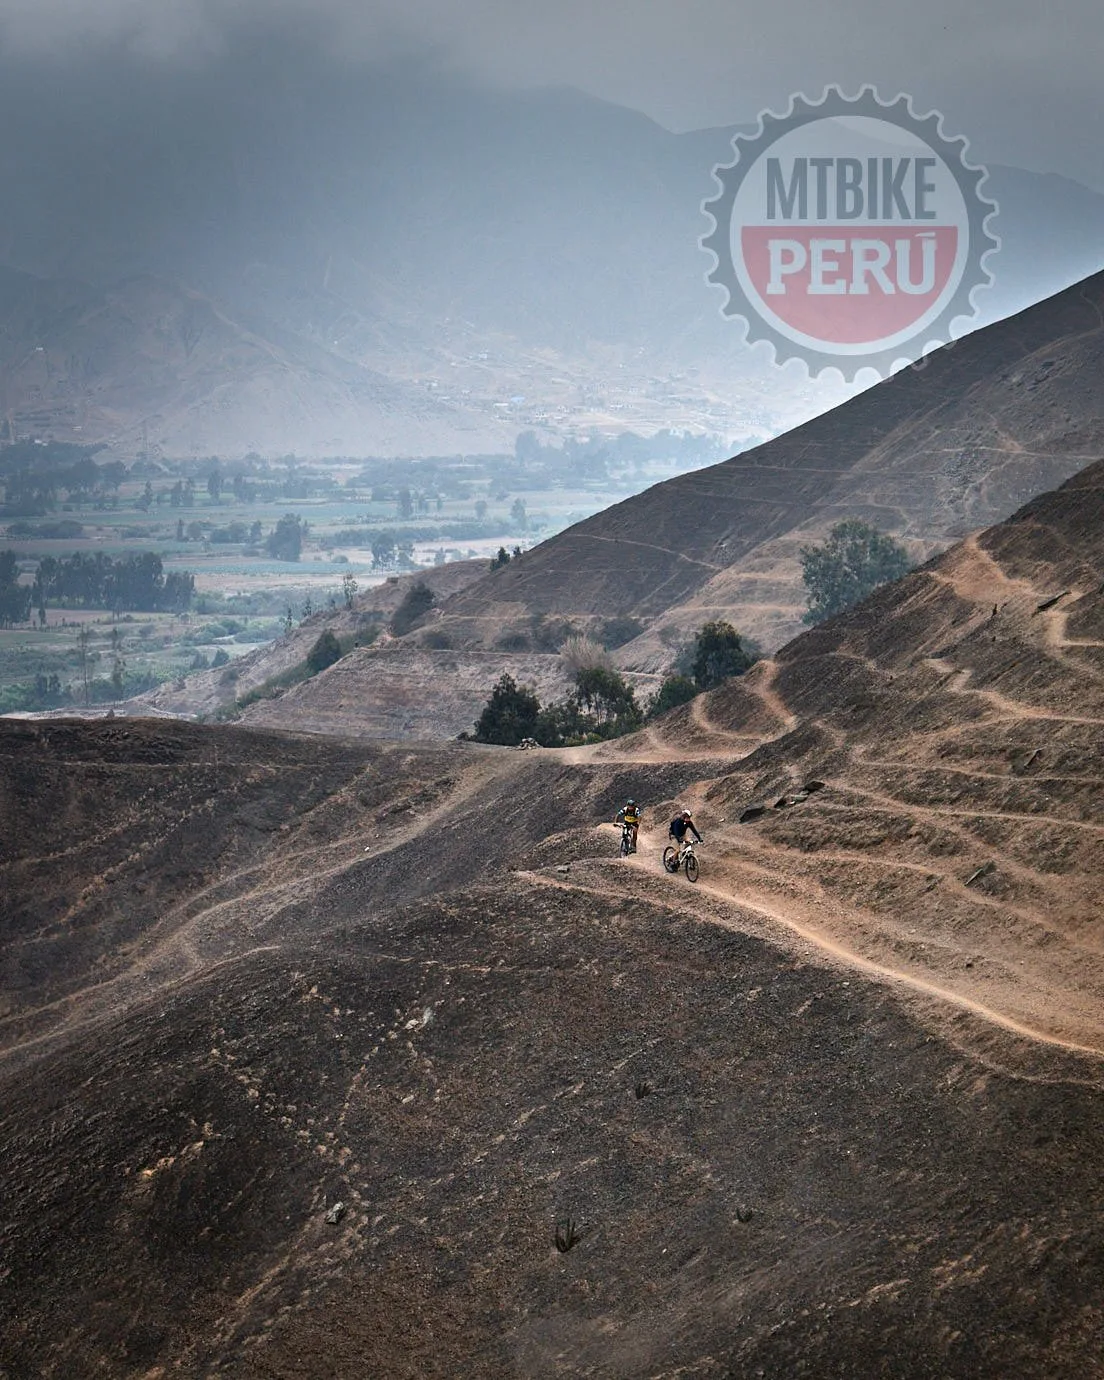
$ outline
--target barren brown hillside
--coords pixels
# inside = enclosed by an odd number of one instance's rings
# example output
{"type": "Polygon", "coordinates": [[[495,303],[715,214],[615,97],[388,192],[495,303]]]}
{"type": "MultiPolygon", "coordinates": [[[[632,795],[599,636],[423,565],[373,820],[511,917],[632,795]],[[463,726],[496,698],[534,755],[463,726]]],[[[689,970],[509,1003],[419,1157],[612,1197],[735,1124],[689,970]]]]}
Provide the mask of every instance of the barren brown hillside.
{"type": "MultiPolygon", "coordinates": [[[[232,666],[194,673],[140,695],[123,707],[139,714],[152,710],[189,717],[210,715],[233,706],[236,700],[263,686],[266,682],[304,661],[324,628],[346,643],[366,638],[370,629],[387,642],[386,626],[406,594],[416,582],[425,584],[442,601],[479,577],[486,570],[486,561],[455,561],[411,574],[391,577],[355,596],[352,609],[322,610],[305,619],[286,636],[234,660],[232,666]]],[[[374,737],[401,736],[402,717],[395,713],[390,723],[382,716],[374,737]]]]}
{"type": "Polygon", "coordinates": [[[742,679],[670,715],[653,735],[672,749],[699,741],[719,752],[729,732],[737,753],[772,715],[775,736],[698,794],[712,820],[711,874],[725,892],[758,904],[798,932],[812,929],[828,943],[965,1005],[973,1001],[1050,1037],[1104,1049],[1104,811],[1099,800],[1104,768],[1104,465],[1096,464],[1055,493],[1034,500],[1007,522],[973,537],[843,617],[803,635],[742,679]],[[794,802],[807,780],[822,781],[824,788],[794,802]]]}
{"type": "Polygon", "coordinates": [[[657,486],[573,527],[454,597],[443,624],[456,635],[490,641],[511,620],[520,627],[534,611],[578,616],[632,614],[656,623],[652,635],[624,649],[624,664],[654,670],[665,654],[654,632],[665,625],[688,633],[708,617],[726,616],[772,650],[799,631],[804,604],[797,550],[844,517],[861,517],[914,543],[922,555],[1005,516],[1033,495],[1051,488],[1104,453],[1104,410],[1099,399],[1104,367],[1104,274],[1097,274],[1063,293],[947,347],[824,415],[736,458],[657,486]]]}
{"type": "MultiPolygon", "coordinates": [[[[734,459],[660,484],[561,533],[498,570],[472,579],[441,602],[428,630],[451,650],[445,658],[425,649],[425,627],[387,648],[361,654],[350,664],[250,713],[251,720],[294,730],[319,728],[367,737],[450,737],[471,727],[501,670],[507,669],[548,697],[567,687],[559,660],[539,650],[533,619],[548,614],[581,630],[616,614],[637,618],[644,632],[618,649],[614,659],[649,689],[706,620],[725,617],[769,652],[800,632],[805,603],[799,556],[801,546],[822,540],[836,521],[857,516],[897,535],[919,561],[978,527],[1001,519],[1035,494],[1061,482],[1104,453],[1104,333],[1104,272],[1019,315],[974,333],[813,421],[734,459]]],[[[186,706],[188,693],[158,700],[186,706]]]]}
{"type": "Polygon", "coordinates": [[[525,753],[462,744],[401,746],[159,721],[0,723],[6,1012],[0,1022],[0,1161],[7,1211],[0,1241],[0,1367],[10,1376],[445,1376],[1043,1378],[1100,1374],[1104,1092],[1102,735],[1104,720],[1104,464],[1097,465],[733,682],[630,739],[592,749],[525,753]],[[689,801],[706,836],[698,885],[658,865],[667,817],[689,801]],[[610,818],[628,793],[648,804],[640,854],[618,862],[610,818]]]}

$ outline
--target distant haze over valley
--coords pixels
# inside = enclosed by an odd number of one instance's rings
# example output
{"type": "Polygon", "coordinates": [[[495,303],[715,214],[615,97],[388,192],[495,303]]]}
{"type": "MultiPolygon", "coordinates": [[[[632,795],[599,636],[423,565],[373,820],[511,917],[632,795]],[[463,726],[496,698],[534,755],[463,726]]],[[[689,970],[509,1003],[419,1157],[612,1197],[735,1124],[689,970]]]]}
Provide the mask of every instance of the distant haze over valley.
{"type": "MultiPolygon", "coordinates": [[[[0,89],[0,115],[25,134],[0,152],[6,211],[0,242],[0,435],[107,442],[117,455],[164,454],[416,455],[511,451],[518,431],[534,429],[545,441],[595,431],[687,429],[721,436],[735,450],[822,412],[854,391],[833,375],[811,382],[799,366],[776,370],[763,346],[750,351],[704,277],[710,261],[697,242],[708,225],[699,204],[714,191],[712,167],[731,158],[729,128],[674,135],[644,116],[568,89],[490,93],[417,65],[359,70],[263,41],[204,64],[43,69],[29,62],[0,89]]],[[[1066,179],[994,166],[985,192],[1000,203],[994,287],[979,294],[980,323],[1005,316],[1100,267],[1104,197],[1066,179]]]]}

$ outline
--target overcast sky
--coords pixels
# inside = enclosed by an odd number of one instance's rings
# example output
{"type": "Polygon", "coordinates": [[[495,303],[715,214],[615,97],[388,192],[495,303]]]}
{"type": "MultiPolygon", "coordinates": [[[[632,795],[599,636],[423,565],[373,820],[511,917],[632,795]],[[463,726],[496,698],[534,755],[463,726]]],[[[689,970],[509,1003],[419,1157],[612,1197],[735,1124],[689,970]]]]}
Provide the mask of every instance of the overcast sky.
{"type": "Polygon", "coordinates": [[[950,130],[968,136],[977,159],[1074,176],[1104,192],[1104,153],[1099,135],[1104,44],[1104,14],[1097,0],[806,0],[556,0],[283,0],[0,0],[3,47],[7,61],[205,63],[258,28],[290,27],[343,62],[385,62],[397,54],[433,52],[439,61],[484,81],[530,84],[567,83],[646,113],[676,131],[745,121],[763,109],[781,107],[792,92],[816,93],[831,81],[852,88],[871,81],[886,95],[908,91],[921,107],[942,110],[950,130]]]}
{"type": "Polygon", "coordinates": [[[831,81],[850,89],[871,81],[886,95],[908,91],[921,107],[942,110],[950,130],[968,136],[976,158],[1073,176],[1104,192],[1104,153],[1099,135],[1104,54],[1104,16],[1100,0],[819,0],[562,0],[284,0],[0,0],[0,22],[5,60],[95,63],[209,62],[259,28],[290,27],[343,62],[385,62],[397,54],[433,52],[439,61],[484,81],[530,84],[567,83],[642,111],[675,130],[746,121],[762,109],[781,107],[792,92],[816,93],[831,81]]]}

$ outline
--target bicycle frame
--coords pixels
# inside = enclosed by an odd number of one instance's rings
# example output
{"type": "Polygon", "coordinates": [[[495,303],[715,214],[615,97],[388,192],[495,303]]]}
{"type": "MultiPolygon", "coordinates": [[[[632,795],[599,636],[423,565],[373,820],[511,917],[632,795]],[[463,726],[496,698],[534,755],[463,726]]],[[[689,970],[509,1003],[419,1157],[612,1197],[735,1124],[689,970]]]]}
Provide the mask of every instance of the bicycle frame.
{"type": "Polygon", "coordinates": [[[669,872],[677,872],[681,870],[689,882],[694,882],[698,879],[699,865],[695,850],[695,844],[686,838],[676,848],[672,843],[664,850],[663,863],[664,869],[669,872]]]}

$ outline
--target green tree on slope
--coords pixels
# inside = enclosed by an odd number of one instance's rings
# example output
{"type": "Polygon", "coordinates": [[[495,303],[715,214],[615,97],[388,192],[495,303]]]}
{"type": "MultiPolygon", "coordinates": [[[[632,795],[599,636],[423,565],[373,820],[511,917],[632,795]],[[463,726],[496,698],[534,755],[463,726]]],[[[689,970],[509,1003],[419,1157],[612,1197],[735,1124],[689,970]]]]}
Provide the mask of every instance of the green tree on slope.
{"type": "Polygon", "coordinates": [[[510,673],[503,673],[493,688],[491,695],[475,726],[475,737],[478,741],[515,747],[523,738],[535,737],[541,708],[538,696],[525,686],[518,686],[510,673]]]}
{"type": "Polygon", "coordinates": [[[743,644],[741,636],[731,624],[722,620],[706,622],[697,635],[692,670],[693,682],[699,690],[710,690],[730,677],[741,675],[754,663],[755,657],[743,644]]]}
{"type": "Polygon", "coordinates": [[[906,551],[900,544],[871,525],[859,520],[848,520],[834,526],[825,542],[821,546],[801,548],[800,555],[807,594],[808,610],[803,619],[806,623],[815,624],[837,615],[865,598],[881,585],[900,578],[910,570],[912,564],[906,551]]]}

